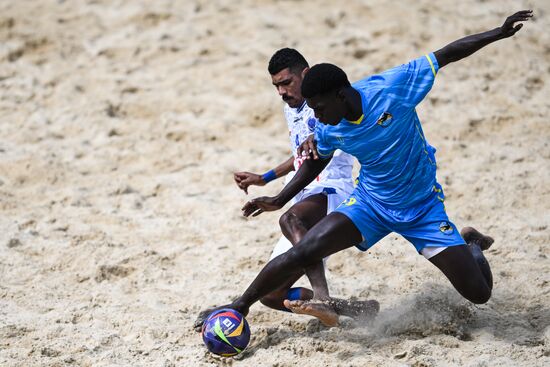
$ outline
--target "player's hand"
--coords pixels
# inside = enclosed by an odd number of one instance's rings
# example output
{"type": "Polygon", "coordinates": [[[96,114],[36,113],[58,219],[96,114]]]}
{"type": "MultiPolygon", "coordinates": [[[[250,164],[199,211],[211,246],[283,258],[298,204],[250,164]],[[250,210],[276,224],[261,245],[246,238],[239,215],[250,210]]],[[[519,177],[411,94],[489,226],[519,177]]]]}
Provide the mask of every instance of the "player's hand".
{"type": "Polygon", "coordinates": [[[526,21],[533,16],[532,10],[524,10],[515,13],[507,18],[504,23],[500,28],[500,31],[503,38],[507,38],[512,36],[523,27],[523,23],[520,23],[514,26],[515,23],[520,22],[526,21]]]}
{"type": "Polygon", "coordinates": [[[309,135],[302,143],[297,149],[297,155],[305,159],[319,159],[315,140],[314,139],[314,135],[309,135]]]}
{"type": "Polygon", "coordinates": [[[262,176],[254,173],[246,172],[235,172],[234,175],[234,179],[238,187],[243,190],[247,194],[248,194],[247,190],[250,185],[264,186],[266,183],[262,178],[262,176]]]}
{"type": "Polygon", "coordinates": [[[251,215],[255,217],[264,212],[265,211],[274,211],[279,209],[283,206],[278,201],[277,197],[267,197],[262,197],[256,198],[249,201],[244,205],[242,209],[243,213],[243,216],[248,217],[251,215]]]}

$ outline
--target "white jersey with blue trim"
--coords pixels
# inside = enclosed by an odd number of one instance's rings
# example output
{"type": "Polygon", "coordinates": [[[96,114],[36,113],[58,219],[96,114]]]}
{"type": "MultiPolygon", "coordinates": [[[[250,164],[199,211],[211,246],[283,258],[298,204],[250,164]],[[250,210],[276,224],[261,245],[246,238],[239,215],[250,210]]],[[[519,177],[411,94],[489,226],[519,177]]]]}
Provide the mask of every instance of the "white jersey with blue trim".
{"type": "MultiPolygon", "coordinates": [[[[294,163],[295,171],[288,174],[285,182],[289,182],[304,161],[303,158],[297,155],[297,149],[306,138],[314,133],[317,124],[320,124],[314,115],[313,110],[304,102],[299,108],[292,108],[285,104],[284,111],[288,126],[291,149],[294,156],[294,163]]],[[[306,189],[317,182],[325,182],[329,186],[341,186],[332,181],[339,180],[345,180],[352,183],[352,171],[354,160],[352,156],[339,150],[336,150],[331,161],[319,176],[306,189]]]]}

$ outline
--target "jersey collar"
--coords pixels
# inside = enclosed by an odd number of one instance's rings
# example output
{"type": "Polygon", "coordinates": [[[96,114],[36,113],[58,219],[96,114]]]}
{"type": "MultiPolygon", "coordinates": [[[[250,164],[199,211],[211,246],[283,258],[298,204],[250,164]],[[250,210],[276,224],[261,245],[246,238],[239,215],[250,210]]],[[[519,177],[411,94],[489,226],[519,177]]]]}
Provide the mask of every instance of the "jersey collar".
{"type": "Polygon", "coordinates": [[[350,121],[344,118],[343,117],[343,121],[347,122],[348,124],[355,125],[359,125],[363,122],[365,118],[365,114],[367,110],[368,104],[366,98],[366,96],[360,90],[356,89],[359,93],[361,98],[362,112],[361,116],[356,120],[354,121],[350,121]]]}
{"type": "MultiPolygon", "coordinates": [[[[296,113],[300,113],[304,108],[307,105],[305,100],[304,98],[303,104],[300,106],[296,108],[293,108],[294,109],[296,110],[296,113]]],[[[292,107],[289,106],[289,108],[292,108],[292,107]]]]}

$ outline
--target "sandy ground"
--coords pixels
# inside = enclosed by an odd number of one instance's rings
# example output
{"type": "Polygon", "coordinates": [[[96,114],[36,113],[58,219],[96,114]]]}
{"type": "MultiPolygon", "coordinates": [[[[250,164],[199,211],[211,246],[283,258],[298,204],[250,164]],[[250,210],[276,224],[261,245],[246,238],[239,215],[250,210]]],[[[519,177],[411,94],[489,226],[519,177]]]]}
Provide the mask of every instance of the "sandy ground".
{"type": "MultiPolygon", "coordinates": [[[[549,274],[550,152],[549,143],[550,3],[546,1],[346,1],[344,6],[332,1],[105,1],[0,1],[0,348],[0,366],[545,366],[550,365],[550,278],[549,274]],[[538,15],[514,38],[492,45],[464,61],[444,68],[419,111],[429,142],[438,148],[439,180],[447,191],[447,210],[457,226],[474,225],[497,239],[488,255],[496,282],[493,297],[486,305],[475,306],[461,299],[442,275],[404,240],[391,234],[367,254],[350,249],[329,259],[331,292],[336,296],[379,299],[382,307],[378,320],[364,327],[345,319],[342,327],[327,329],[308,317],[272,311],[258,303],[247,317],[253,331],[250,346],[240,358],[223,360],[209,354],[191,326],[196,313],[205,306],[222,303],[242,292],[265,263],[279,235],[277,213],[244,220],[239,211],[247,198],[231,181],[236,170],[266,171],[288,157],[287,132],[282,113],[283,104],[276,95],[266,71],[267,60],[276,49],[287,46],[299,48],[312,64],[324,61],[340,64],[354,80],[399,64],[436,49],[460,37],[499,26],[510,12],[531,7],[538,15]]],[[[280,181],[263,188],[252,188],[251,196],[277,193],[280,181]]]]}

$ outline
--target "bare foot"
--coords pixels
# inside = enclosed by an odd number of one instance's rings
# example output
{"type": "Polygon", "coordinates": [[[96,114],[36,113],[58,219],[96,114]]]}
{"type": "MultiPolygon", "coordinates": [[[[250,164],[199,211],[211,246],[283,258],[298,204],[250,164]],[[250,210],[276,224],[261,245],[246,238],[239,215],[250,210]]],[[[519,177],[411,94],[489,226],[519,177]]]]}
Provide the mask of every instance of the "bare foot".
{"type": "Polygon", "coordinates": [[[484,251],[490,248],[494,241],[492,237],[484,235],[472,227],[464,227],[461,231],[461,235],[467,244],[475,243],[484,251]]]}
{"type": "Polygon", "coordinates": [[[193,329],[197,332],[201,332],[203,325],[206,320],[214,311],[222,309],[231,309],[241,313],[244,317],[248,313],[248,309],[243,310],[243,309],[236,306],[235,303],[221,306],[213,306],[203,310],[199,312],[195,321],[194,320],[193,329]]]}
{"type": "Polygon", "coordinates": [[[218,306],[213,306],[211,307],[206,309],[199,312],[195,321],[194,320],[193,329],[197,332],[201,332],[203,324],[207,318],[218,306]]]}
{"type": "Polygon", "coordinates": [[[309,301],[297,300],[293,301],[285,300],[284,303],[285,307],[289,309],[293,312],[297,314],[304,314],[313,316],[319,319],[322,324],[329,327],[338,326],[338,315],[332,307],[326,303],[318,301],[309,301]]]}

